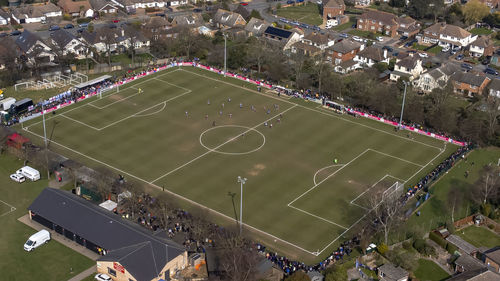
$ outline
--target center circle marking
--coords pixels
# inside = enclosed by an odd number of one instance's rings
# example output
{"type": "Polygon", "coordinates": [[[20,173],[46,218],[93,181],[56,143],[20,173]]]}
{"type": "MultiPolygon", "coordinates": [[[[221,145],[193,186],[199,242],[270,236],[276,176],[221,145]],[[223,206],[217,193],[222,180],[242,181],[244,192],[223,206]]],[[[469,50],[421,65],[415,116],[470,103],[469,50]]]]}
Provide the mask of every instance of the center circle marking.
{"type": "MultiPolygon", "coordinates": [[[[208,129],[201,133],[199,140],[200,144],[209,151],[221,154],[230,155],[240,155],[249,154],[259,150],[265,145],[266,139],[264,135],[259,131],[253,128],[248,127],[239,125],[220,125],[222,126],[218,126],[208,129]],[[211,148],[204,144],[202,139],[205,134],[206,133],[219,128],[224,128],[227,127],[242,128],[248,130],[244,133],[248,133],[249,131],[253,131],[261,135],[262,139],[262,144],[258,147],[252,150],[251,150],[244,152],[227,152],[221,151],[217,149],[211,148]]],[[[234,139],[238,137],[240,137],[239,136],[232,138],[234,139]]],[[[223,144],[229,143],[229,141],[225,143],[223,144]]],[[[217,145],[221,147],[221,144],[217,145]]]]}

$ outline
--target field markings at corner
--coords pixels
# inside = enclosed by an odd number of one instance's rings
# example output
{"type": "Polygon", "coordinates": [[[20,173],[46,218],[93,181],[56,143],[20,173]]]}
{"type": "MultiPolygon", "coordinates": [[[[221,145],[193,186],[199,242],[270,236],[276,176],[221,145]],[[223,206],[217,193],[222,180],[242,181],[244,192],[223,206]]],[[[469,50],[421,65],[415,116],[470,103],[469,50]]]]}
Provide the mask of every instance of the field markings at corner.
{"type": "MultiPolygon", "coordinates": [[[[228,143],[232,141],[240,135],[239,133],[237,136],[233,137],[219,145],[210,150],[207,151],[191,160],[172,170],[149,182],[151,184],[152,184],[165,177],[190,164],[203,157],[210,153],[215,151],[228,143]]],[[[250,128],[243,132],[243,133],[247,133],[252,130],[253,130],[262,125],[279,116],[279,115],[284,113],[296,107],[296,105],[294,105],[266,120],[250,128]]]]}
{"type": "MultiPolygon", "coordinates": [[[[159,190],[162,190],[174,196],[201,208],[207,209],[222,217],[231,221],[231,222],[236,221],[235,219],[218,211],[208,207],[199,203],[174,192],[167,189],[151,183],[146,180],[104,162],[78,151],[73,149],[52,140],[52,143],[74,153],[82,156],[95,162],[108,167],[114,170],[123,174],[131,177],[137,180],[151,185],[159,190]]],[[[307,250],[302,247],[257,228],[246,223],[243,223],[244,226],[252,230],[270,237],[302,251],[311,255],[318,256],[318,253],[307,250]]],[[[43,136],[31,131],[26,127],[22,129],[42,139],[43,139],[43,136]]]]}
{"type": "MultiPolygon", "coordinates": [[[[318,109],[312,108],[307,107],[287,100],[265,94],[249,88],[244,87],[225,81],[211,77],[206,76],[189,70],[181,69],[183,71],[188,72],[194,75],[197,75],[204,78],[212,80],[229,85],[239,88],[244,89],[263,96],[284,102],[296,105],[307,110],[313,111],[322,114],[354,124],[389,135],[400,138],[407,141],[413,142],[436,149],[440,150],[441,148],[433,145],[422,142],[409,138],[407,138],[379,129],[357,122],[348,119],[343,117],[324,112],[318,109]]],[[[235,79],[237,78],[229,77],[235,79]]]]}

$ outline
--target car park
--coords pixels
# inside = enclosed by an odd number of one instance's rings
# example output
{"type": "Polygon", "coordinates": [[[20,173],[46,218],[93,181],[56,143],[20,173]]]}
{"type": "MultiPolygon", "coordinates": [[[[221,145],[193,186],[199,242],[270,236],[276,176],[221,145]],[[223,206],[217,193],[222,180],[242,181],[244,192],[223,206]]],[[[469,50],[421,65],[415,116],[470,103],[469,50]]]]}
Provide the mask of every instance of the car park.
{"type": "Polygon", "coordinates": [[[57,25],[52,25],[51,27],[50,25],[49,31],[55,31],[60,30],[60,27],[57,25]]]}
{"type": "Polygon", "coordinates": [[[11,36],[17,36],[21,34],[22,33],[18,30],[15,30],[11,32],[10,35],[11,36]]]}
{"type": "Polygon", "coordinates": [[[70,29],[74,28],[74,25],[72,24],[66,24],[64,27],[64,29],[70,29]]]}
{"type": "Polygon", "coordinates": [[[16,174],[11,174],[10,177],[13,181],[20,183],[24,182],[25,181],[25,177],[22,175],[15,173],[16,174]]]}
{"type": "Polygon", "coordinates": [[[498,75],[498,71],[489,67],[485,69],[484,72],[484,73],[492,75],[496,75],[494,76],[498,75]]]}
{"type": "Polygon", "coordinates": [[[467,70],[471,70],[473,69],[472,65],[466,63],[462,63],[461,66],[463,68],[467,70]]]}
{"type": "Polygon", "coordinates": [[[112,278],[106,274],[100,273],[95,275],[94,279],[100,281],[112,281],[112,278]]]}

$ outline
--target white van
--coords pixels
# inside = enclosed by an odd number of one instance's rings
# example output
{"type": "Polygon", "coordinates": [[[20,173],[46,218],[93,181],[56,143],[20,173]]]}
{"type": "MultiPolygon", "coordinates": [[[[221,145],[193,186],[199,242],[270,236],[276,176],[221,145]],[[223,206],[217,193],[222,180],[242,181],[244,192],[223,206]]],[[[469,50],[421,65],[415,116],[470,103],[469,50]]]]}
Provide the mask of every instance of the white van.
{"type": "Polygon", "coordinates": [[[46,243],[51,239],[50,237],[50,233],[46,230],[40,230],[40,231],[34,234],[28,239],[24,245],[24,250],[29,251],[31,251],[40,246],[46,243]]]}
{"type": "Polygon", "coordinates": [[[27,166],[25,166],[18,170],[16,173],[22,175],[26,178],[31,180],[32,181],[36,181],[40,179],[40,175],[39,171],[31,167],[27,166]]]}

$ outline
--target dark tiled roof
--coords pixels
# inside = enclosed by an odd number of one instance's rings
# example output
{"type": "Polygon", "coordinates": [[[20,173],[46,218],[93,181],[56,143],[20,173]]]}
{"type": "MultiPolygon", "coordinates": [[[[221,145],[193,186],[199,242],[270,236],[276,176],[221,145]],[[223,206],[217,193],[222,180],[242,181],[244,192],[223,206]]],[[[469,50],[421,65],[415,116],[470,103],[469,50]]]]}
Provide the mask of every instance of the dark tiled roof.
{"type": "MultiPolygon", "coordinates": [[[[460,83],[464,83],[473,86],[479,87],[483,84],[485,80],[489,80],[489,78],[485,76],[469,73],[456,73],[452,78],[452,80],[460,83]]],[[[477,248],[455,235],[450,235],[446,240],[454,244],[459,248],[465,252],[470,254],[478,250],[477,248]]]]}
{"type": "Polygon", "coordinates": [[[338,53],[347,53],[360,48],[361,44],[357,42],[352,41],[347,39],[344,39],[344,40],[333,45],[330,49],[338,53]]]}
{"type": "Polygon", "coordinates": [[[399,267],[395,267],[395,266],[389,263],[387,263],[377,268],[379,269],[376,270],[385,274],[387,279],[392,280],[399,280],[403,278],[408,277],[408,272],[403,269],[399,267]]]}
{"type": "Polygon", "coordinates": [[[417,64],[417,63],[419,60],[418,58],[410,56],[404,58],[403,59],[396,63],[396,65],[400,67],[404,67],[407,69],[414,69],[417,64]]]}
{"type": "Polygon", "coordinates": [[[221,9],[219,9],[216,13],[214,17],[215,22],[216,22],[225,26],[229,26],[231,27],[235,25],[238,19],[241,15],[237,13],[221,9]]]}
{"type": "Polygon", "coordinates": [[[437,23],[424,30],[425,33],[433,33],[447,35],[453,37],[460,38],[464,38],[470,35],[471,34],[467,31],[459,27],[454,25],[450,25],[443,22],[439,23],[437,23]]]}
{"type": "Polygon", "coordinates": [[[193,14],[185,15],[179,15],[174,17],[172,22],[178,25],[198,26],[202,25],[204,23],[203,19],[201,15],[196,13],[191,13],[193,14]]]}
{"type": "Polygon", "coordinates": [[[488,88],[495,91],[500,91],[500,79],[492,79],[492,81],[488,84],[488,88]]]}
{"type": "Polygon", "coordinates": [[[32,46],[36,44],[37,41],[41,41],[41,40],[36,34],[31,32],[28,30],[24,30],[21,35],[17,38],[15,43],[16,43],[19,48],[24,52],[27,52],[32,46]]]}
{"type": "Polygon", "coordinates": [[[263,20],[262,20],[255,18],[251,18],[245,28],[246,31],[251,33],[257,36],[262,35],[267,28],[270,24],[263,20]]]}
{"type": "Polygon", "coordinates": [[[368,11],[362,14],[360,18],[364,20],[374,20],[378,22],[382,22],[385,25],[394,25],[398,24],[396,22],[397,18],[395,14],[380,11],[376,10],[368,10],[368,11]]]}
{"type": "Polygon", "coordinates": [[[161,271],[167,262],[186,252],[181,246],[168,239],[155,236],[150,232],[131,222],[127,221],[116,215],[84,199],[65,191],[46,187],[27,209],[48,220],[109,251],[109,255],[102,257],[102,260],[119,260],[137,280],[151,280],[160,275],[161,271]]]}
{"type": "MultiPolygon", "coordinates": [[[[459,248],[461,250],[468,254],[471,254],[477,251],[477,248],[461,238],[461,237],[452,234],[446,238],[447,241],[453,244],[459,248]]],[[[484,81],[487,77],[486,76],[482,76],[474,75],[470,73],[460,73],[463,75],[460,75],[461,79],[457,80],[456,81],[460,82],[479,87],[484,81]]]]}
{"type": "Polygon", "coordinates": [[[449,279],[446,280],[449,281],[500,281],[500,275],[489,270],[485,268],[481,268],[483,269],[479,269],[471,271],[466,271],[460,274],[454,276],[449,279]]]}
{"type": "Polygon", "coordinates": [[[54,41],[59,47],[63,48],[74,39],[76,39],[76,37],[72,34],[66,31],[66,30],[61,29],[51,33],[51,37],[54,41]]]}
{"type": "Polygon", "coordinates": [[[471,43],[472,46],[477,46],[485,48],[493,45],[493,44],[492,40],[488,37],[484,36],[479,36],[476,40],[471,43]]]}
{"type": "MultiPolygon", "coordinates": [[[[495,262],[500,265],[500,246],[495,247],[485,252],[485,254],[487,257],[495,262]]],[[[498,79],[494,79],[494,81],[499,81],[498,79]]]]}
{"type": "Polygon", "coordinates": [[[485,265],[475,258],[467,254],[464,254],[459,257],[455,262],[456,265],[461,266],[463,267],[465,271],[471,271],[480,269],[486,267],[485,265]]]}
{"type": "Polygon", "coordinates": [[[366,48],[358,53],[358,56],[371,59],[374,61],[379,62],[384,60],[384,51],[374,46],[370,46],[366,48]]]}

